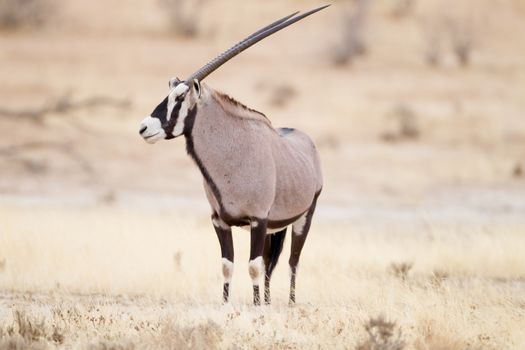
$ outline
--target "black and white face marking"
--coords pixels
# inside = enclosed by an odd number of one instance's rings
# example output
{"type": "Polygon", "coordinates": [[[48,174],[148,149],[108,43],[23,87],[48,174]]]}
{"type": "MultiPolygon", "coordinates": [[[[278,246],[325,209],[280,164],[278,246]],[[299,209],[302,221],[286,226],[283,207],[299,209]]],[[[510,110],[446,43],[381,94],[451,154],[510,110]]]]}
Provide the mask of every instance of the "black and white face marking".
{"type": "MultiPolygon", "coordinates": [[[[170,80],[170,93],[154,110],[151,115],[145,118],[141,123],[139,132],[146,142],[153,144],[159,140],[164,139],[168,140],[174,138],[183,134],[184,130],[184,123],[190,107],[190,96],[192,92],[184,82],[180,82],[178,79],[170,80]]],[[[198,81],[194,81],[194,90],[198,97],[200,90],[200,86],[198,81]]]]}

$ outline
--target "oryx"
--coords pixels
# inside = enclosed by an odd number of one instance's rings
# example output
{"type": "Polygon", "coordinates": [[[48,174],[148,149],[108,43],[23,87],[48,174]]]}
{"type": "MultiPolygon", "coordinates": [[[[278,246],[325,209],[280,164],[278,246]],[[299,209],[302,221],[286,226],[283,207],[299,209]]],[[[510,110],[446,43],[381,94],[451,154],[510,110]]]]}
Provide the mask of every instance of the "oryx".
{"type": "Polygon", "coordinates": [[[319,157],[312,140],[305,134],[292,128],[273,128],[266,116],[201,83],[203,79],[234,56],[268,36],[328,6],[324,6],[300,15],[296,12],[261,29],[218,56],[185,80],[171,79],[169,85],[169,94],[140,125],[140,135],[149,143],[185,135],[187,152],[197,165],[204,179],[204,189],[212,210],[211,218],[220,243],[222,255],[222,270],[224,278],[223,298],[226,303],[229,297],[229,285],[232,278],[234,255],[231,226],[247,227],[251,233],[251,243],[249,273],[252,279],[254,304],[260,304],[259,287],[264,272],[265,280],[265,302],[270,303],[269,283],[271,275],[281,253],[287,226],[292,225],[291,255],[289,261],[291,273],[290,303],[295,303],[295,281],[300,254],[309,230],[317,199],[322,189],[322,178],[319,157]]]}

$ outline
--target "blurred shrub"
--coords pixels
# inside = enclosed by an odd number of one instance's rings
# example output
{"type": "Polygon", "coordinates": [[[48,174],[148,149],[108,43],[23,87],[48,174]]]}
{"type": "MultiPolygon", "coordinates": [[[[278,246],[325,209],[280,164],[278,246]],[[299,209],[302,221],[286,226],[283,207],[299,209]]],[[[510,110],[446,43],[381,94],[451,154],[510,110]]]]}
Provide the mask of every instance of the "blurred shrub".
{"type": "Polygon", "coordinates": [[[402,336],[401,328],[394,322],[387,321],[382,315],[376,318],[371,318],[364,326],[365,329],[368,336],[366,340],[357,345],[356,350],[403,350],[407,346],[402,336]]]}
{"type": "Polygon", "coordinates": [[[423,39],[424,49],[424,58],[427,65],[432,66],[436,66],[440,63],[441,57],[442,47],[442,31],[438,23],[432,22],[428,23],[428,22],[423,21],[421,27],[421,31],[423,39]]]}
{"type": "Polygon", "coordinates": [[[163,9],[167,17],[169,28],[176,34],[183,37],[194,37],[198,35],[199,31],[200,14],[202,11],[202,7],[210,0],[159,0],[159,4],[163,9]]]}
{"type": "Polygon", "coordinates": [[[452,13],[448,13],[444,10],[438,11],[428,18],[421,19],[421,30],[425,47],[425,60],[428,65],[435,66],[440,64],[443,56],[449,49],[460,65],[464,67],[470,65],[471,55],[476,42],[478,32],[475,19],[474,21],[472,14],[465,11],[459,11],[452,13]]]}
{"type": "Polygon", "coordinates": [[[298,94],[298,92],[295,86],[286,82],[273,81],[267,80],[269,81],[258,81],[255,86],[256,91],[261,94],[268,95],[268,103],[275,107],[282,108],[287,106],[298,94]]]}
{"type": "Polygon", "coordinates": [[[513,177],[516,178],[522,178],[524,175],[524,171],[521,165],[522,164],[516,163],[513,168],[512,173],[513,177]]]}
{"type": "Polygon", "coordinates": [[[390,12],[390,17],[396,19],[406,18],[407,17],[411,14],[412,14],[416,5],[416,0],[391,0],[392,2],[392,6],[390,12]]]}
{"type": "Polygon", "coordinates": [[[397,263],[393,263],[391,264],[389,269],[393,276],[405,282],[407,278],[409,273],[413,266],[413,263],[409,262],[401,262],[397,263]]]}
{"type": "Polygon", "coordinates": [[[420,128],[418,124],[417,116],[414,111],[409,105],[401,104],[394,107],[387,115],[387,130],[380,135],[381,139],[386,142],[395,142],[411,140],[417,140],[420,136],[420,128]]]}
{"type": "Polygon", "coordinates": [[[474,45],[475,39],[475,33],[473,24],[469,21],[465,19],[451,19],[448,24],[448,29],[451,42],[452,49],[455,55],[459,62],[463,66],[467,66],[470,62],[470,58],[472,50],[474,45]]]}
{"type": "Polygon", "coordinates": [[[6,29],[10,30],[17,29],[24,27],[40,27],[45,24],[46,21],[51,13],[51,6],[47,0],[0,0],[0,29],[6,29]]]}
{"type": "Polygon", "coordinates": [[[287,105],[297,94],[296,89],[292,85],[286,84],[279,84],[273,88],[271,94],[269,103],[276,107],[283,107],[287,105]]]}
{"type": "Polygon", "coordinates": [[[343,65],[351,62],[355,57],[366,54],[367,48],[364,32],[364,28],[366,23],[369,12],[369,8],[372,0],[353,0],[348,2],[350,6],[343,12],[342,18],[341,37],[340,44],[332,50],[332,62],[336,65],[343,65]]]}

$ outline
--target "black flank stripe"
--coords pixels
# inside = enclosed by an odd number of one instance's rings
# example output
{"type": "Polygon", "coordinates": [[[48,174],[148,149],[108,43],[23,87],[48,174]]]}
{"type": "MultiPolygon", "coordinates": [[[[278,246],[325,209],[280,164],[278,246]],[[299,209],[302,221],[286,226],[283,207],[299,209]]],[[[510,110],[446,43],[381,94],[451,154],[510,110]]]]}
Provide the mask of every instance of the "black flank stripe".
{"type": "Polygon", "coordinates": [[[221,214],[224,210],[222,202],[222,197],[220,192],[216,184],[211,177],[195,150],[191,131],[192,131],[194,124],[195,119],[197,112],[197,106],[195,106],[189,110],[188,115],[185,120],[184,133],[186,137],[186,150],[189,156],[194,160],[201,172],[206,182],[211,189],[219,205],[221,214]]]}

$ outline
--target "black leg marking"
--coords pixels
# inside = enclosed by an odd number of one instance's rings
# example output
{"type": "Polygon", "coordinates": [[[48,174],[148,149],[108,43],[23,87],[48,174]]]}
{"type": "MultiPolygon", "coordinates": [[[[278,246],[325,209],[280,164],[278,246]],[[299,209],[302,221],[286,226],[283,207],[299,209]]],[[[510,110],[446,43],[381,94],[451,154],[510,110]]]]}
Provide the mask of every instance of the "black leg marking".
{"type": "Polygon", "coordinates": [[[260,305],[259,283],[264,271],[264,262],[262,257],[264,248],[264,244],[266,236],[267,220],[263,219],[252,218],[251,223],[251,247],[250,252],[249,273],[252,279],[253,287],[253,297],[255,305],[260,305]]]}
{"type": "Polygon", "coordinates": [[[229,288],[233,266],[234,256],[234,252],[231,228],[222,223],[216,214],[212,214],[212,219],[216,233],[218,237],[221,249],[221,255],[223,259],[222,264],[222,268],[223,276],[225,281],[223,287],[223,301],[228,303],[229,297],[229,288]]]}
{"type": "Polygon", "coordinates": [[[265,280],[264,299],[266,305],[267,305],[271,304],[270,287],[270,277],[267,275],[265,275],[265,280]]]}
{"type": "Polygon", "coordinates": [[[282,230],[273,234],[266,235],[264,246],[264,250],[265,276],[265,285],[264,294],[265,304],[271,304],[270,289],[270,284],[271,276],[281,254],[286,233],[286,228],[282,230]]]}
{"type": "Polygon", "coordinates": [[[296,273],[297,269],[295,268],[291,268],[290,272],[291,272],[290,288],[289,303],[290,305],[294,305],[295,303],[295,287],[296,273]]]}
{"type": "Polygon", "coordinates": [[[226,303],[228,302],[229,298],[229,283],[227,282],[226,281],[223,285],[223,302],[226,303]]]}
{"type": "Polygon", "coordinates": [[[290,282],[290,292],[289,301],[290,305],[295,304],[295,296],[296,282],[297,268],[302,249],[304,245],[307,236],[310,229],[312,217],[314,213],[318,196],[319,196],[320,192],[318,192],[315,196],[311,206],[306,215],[304,224],[302,228],[293,227],[291,247],[291,254],[289,259],[290,273],[291,271],[290,282]],[[296,232],[297,228],[301,231],[296,232]]]}

